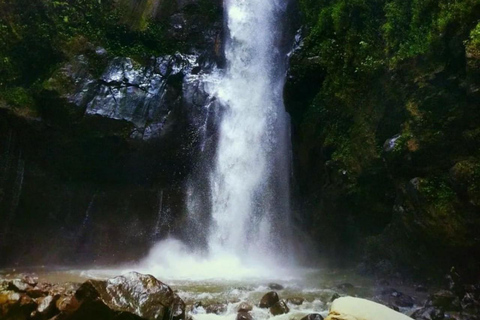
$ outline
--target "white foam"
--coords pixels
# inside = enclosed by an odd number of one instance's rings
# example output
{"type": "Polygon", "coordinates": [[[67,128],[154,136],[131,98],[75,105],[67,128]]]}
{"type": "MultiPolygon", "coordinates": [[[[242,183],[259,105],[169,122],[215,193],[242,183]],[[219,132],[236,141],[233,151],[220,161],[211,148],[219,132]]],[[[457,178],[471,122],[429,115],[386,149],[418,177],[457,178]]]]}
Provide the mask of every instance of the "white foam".
{"type": "Polygon", "coordinates": [[[297,277],[295,270],[265,264],[265,261],[256,264],[254,260],[249,259],[243,260],[238,256],[232,253],[225,251],[218,251],[207,253],[193,252],[181,241],[174,239],[167,239],[156,244],[151,250],[148,256],[136,266],[132,268],[140,272],[152,274],[160,279],[173,280],[228,280],[251,279],[292,279],[297,277]]]}

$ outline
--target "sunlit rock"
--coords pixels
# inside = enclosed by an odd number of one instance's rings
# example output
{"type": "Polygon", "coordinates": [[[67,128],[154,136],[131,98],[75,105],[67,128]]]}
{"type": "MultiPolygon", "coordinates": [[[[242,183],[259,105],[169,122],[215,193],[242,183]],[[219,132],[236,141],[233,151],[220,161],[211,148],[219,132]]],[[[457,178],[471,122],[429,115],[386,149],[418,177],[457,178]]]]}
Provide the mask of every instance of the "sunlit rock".
{"type": "Polygon", "coordinates": [[[150,275],[144,275],[134,272],[105,281],[89,280],[82,285],[75,295],[78,300],[92,304],[102,312],[105,309],[97,304],[100,302],[114,312],[129,313],[145,319],[169,319],[174,316],[177,320],[184,319],[184,304],[179,303],[179,299],[170,287],[150,275]]]}
{"type": "Polygon", "coordinates": [[[412,318],[391,309],[383,305],[368,300],[350,297],[343,297],[335,300],[331,305],[329,314],[325,320],[408,320],[412,318]]]}

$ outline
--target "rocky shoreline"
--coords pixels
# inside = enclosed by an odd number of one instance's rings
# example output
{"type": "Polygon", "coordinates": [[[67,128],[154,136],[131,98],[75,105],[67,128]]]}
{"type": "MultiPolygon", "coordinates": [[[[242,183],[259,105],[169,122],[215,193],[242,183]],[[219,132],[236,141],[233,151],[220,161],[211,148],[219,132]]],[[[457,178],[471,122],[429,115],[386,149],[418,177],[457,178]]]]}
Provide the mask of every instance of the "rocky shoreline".
{"type": "Polygon", "coordinates": [[[56,284],[41,282],[35,275],[22,274],[9,279],[0,277],[0,319],[5,320],[29,319],[40,320],[113,319],[182,320],[191,319],[200,314],[230,315],[234,311],[237,320],[256,320],[254,309],[263,309],[268,318],[290,313],[290,319],[300,320],[323,320],[325,315],[329,319],[349,319],[376,320],[380,314],[387,313],[390,320],[397,319],[436,320],[450,319],[465,320],[478,320],[480,312],[480,285],[465,285],[449,277],[449,281],[444,289],[427,290],[423,285],[412,288],[414,294],[402,292],[392,287],[387,283],[379,284],[374,296],[368,298],[373,301],[364,300],[356,287],[348,282],[333,287],[329,295],[321,298],[330,310],[328,315],[324,312],[306,314],[291,312],[308,301],[302,296],[293,297],[288,295],[288,288],[276,283],[267,284],[269,290],[256,304],[249,301],[223,301],[215,303],[192,299],[183,300],[176,290],[152,276],[133,272],[106,280],[96,280],[90,279],[83,282],[67,282],[56,284]],[[364,311],[354,311],[360,309],[364,311]]]}

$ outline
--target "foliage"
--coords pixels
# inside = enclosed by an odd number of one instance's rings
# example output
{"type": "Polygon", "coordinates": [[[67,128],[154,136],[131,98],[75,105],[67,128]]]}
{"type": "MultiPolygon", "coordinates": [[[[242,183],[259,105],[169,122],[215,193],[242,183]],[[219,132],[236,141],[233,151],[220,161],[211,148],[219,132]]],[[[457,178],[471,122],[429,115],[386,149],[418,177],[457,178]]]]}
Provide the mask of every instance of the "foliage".
{"type": "MultiPolygon", "coordinates": [[[[85,54],[90,58],[92,69],[104,67],[94,53],[97,46],[104,47],[110,56],[129,56],[140,61],[145,57],[167,53],[175,51],[181,44],[166,41],[165,31],[162,23],[150,21],[148,16],[142,14],[141,29],[133,26],[134,22],[126,19],[126,11],[113,0],[1,0],[0,5],[0,87],[5,92],[13,92],[11,88],[24,88],[23,93],[33,96],[34,87],[50,76],[60,62],[70,59],[74,55],[81,53],[85,54]]],[[[3,96],[3,100],[8,100],[9,96],[3,96]]],[[[102,71],[91,70],[95,74],[102,71]]]]}
{"type": "MultiPolygon", "coordinates": [[[[410,210],[429,213],[423,217],[426,226],[428,218],[444,216],[449,218],[444,221],[454,221],[459,230],[472,222],[464,213],[479,209],[475,191],[461,192],[448,177],[452,166],[466,158],[477,167],[480,163],[479,144],[480,120],[478,88],[480,77],[480,0],[329,0],[323,1],[299,0],[308,27],[302,50],[292,59],[292,78],[302,86],[311,86],[307,91],[315,93],[305,97],[302,103],[296,102],[290,104],[290,111],[298,128],[302,163],[311,165],[299,170],[319,171],[317,185],[309,189],[324,207],[329,200],[322,196],[336,189],[337,215],[339,220],[354,218],[359,234],[364,236],[377,235],[392,221],[393,206],[409,196],[401,192],[413,177],[421,177],[425,182],[422,186],[423,202],[408,201],[410,210]],[[321,73],[317,82],[311,82],[300,65],[307,65],[315,60],[315,70],[321,73]],[[399,135],[392,150],[385,152],[384,147],[385,140],[399,135]],[[315,166],[334,168],[344,176],[332,179],[331,173],[315,166]],[[383,227],[373,229],[368,227],[380,221],[383,227]],[[316,151],[318,161],[309,161],[316,151]],[[303,103],[309,107],[298,108],[303,103]],[[474,210],[470,204],[477,203],[474,210]]],[[[467,190],[480,190],[478,181],[469,177],[470,185],[467,190]]]]}

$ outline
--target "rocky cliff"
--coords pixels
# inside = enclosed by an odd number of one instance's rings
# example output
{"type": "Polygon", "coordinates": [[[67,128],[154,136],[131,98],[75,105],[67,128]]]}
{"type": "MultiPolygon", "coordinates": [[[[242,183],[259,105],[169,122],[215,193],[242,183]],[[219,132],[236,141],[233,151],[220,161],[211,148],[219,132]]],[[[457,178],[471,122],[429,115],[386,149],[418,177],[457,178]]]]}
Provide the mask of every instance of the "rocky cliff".
{"type": "Polygon", "coordinates": [[[428,1],[334,1],[324,2],[301,0],[304,28],[300,30],[298,47],[291,58],[291,67],[285,91],[286,103],[294,124],[294,152],[296,171],[299,220],[317,242],[324,257],[351,262],[353,258],[363,259],[362,270],[372,272],[391,272],[399,269],[415,274],[423,272],[444,272],[453,266],[473,274],[479,270],[480,240],[477,235],[480,224],[479,187],[479,133],[478,56],[480,7],[478,1],[428,1]]]}
{"type": "Polygon", "coordinates": [[[0,51],[1,60],[0,129],[0,263],[81,263],[125,261],[145,254],[152,242],[177,230],[184,213],[185,179],[195,166],[196,156],[207,132],[208,114],[214,111],[206,107],[208,96],[199,80],[214,68],[223,64],[222,49],[222,1],[147,1],[133,0],[111,1],[4,1],[0,6],[2,18],[0,36],[5,44],[0,51]]]}

